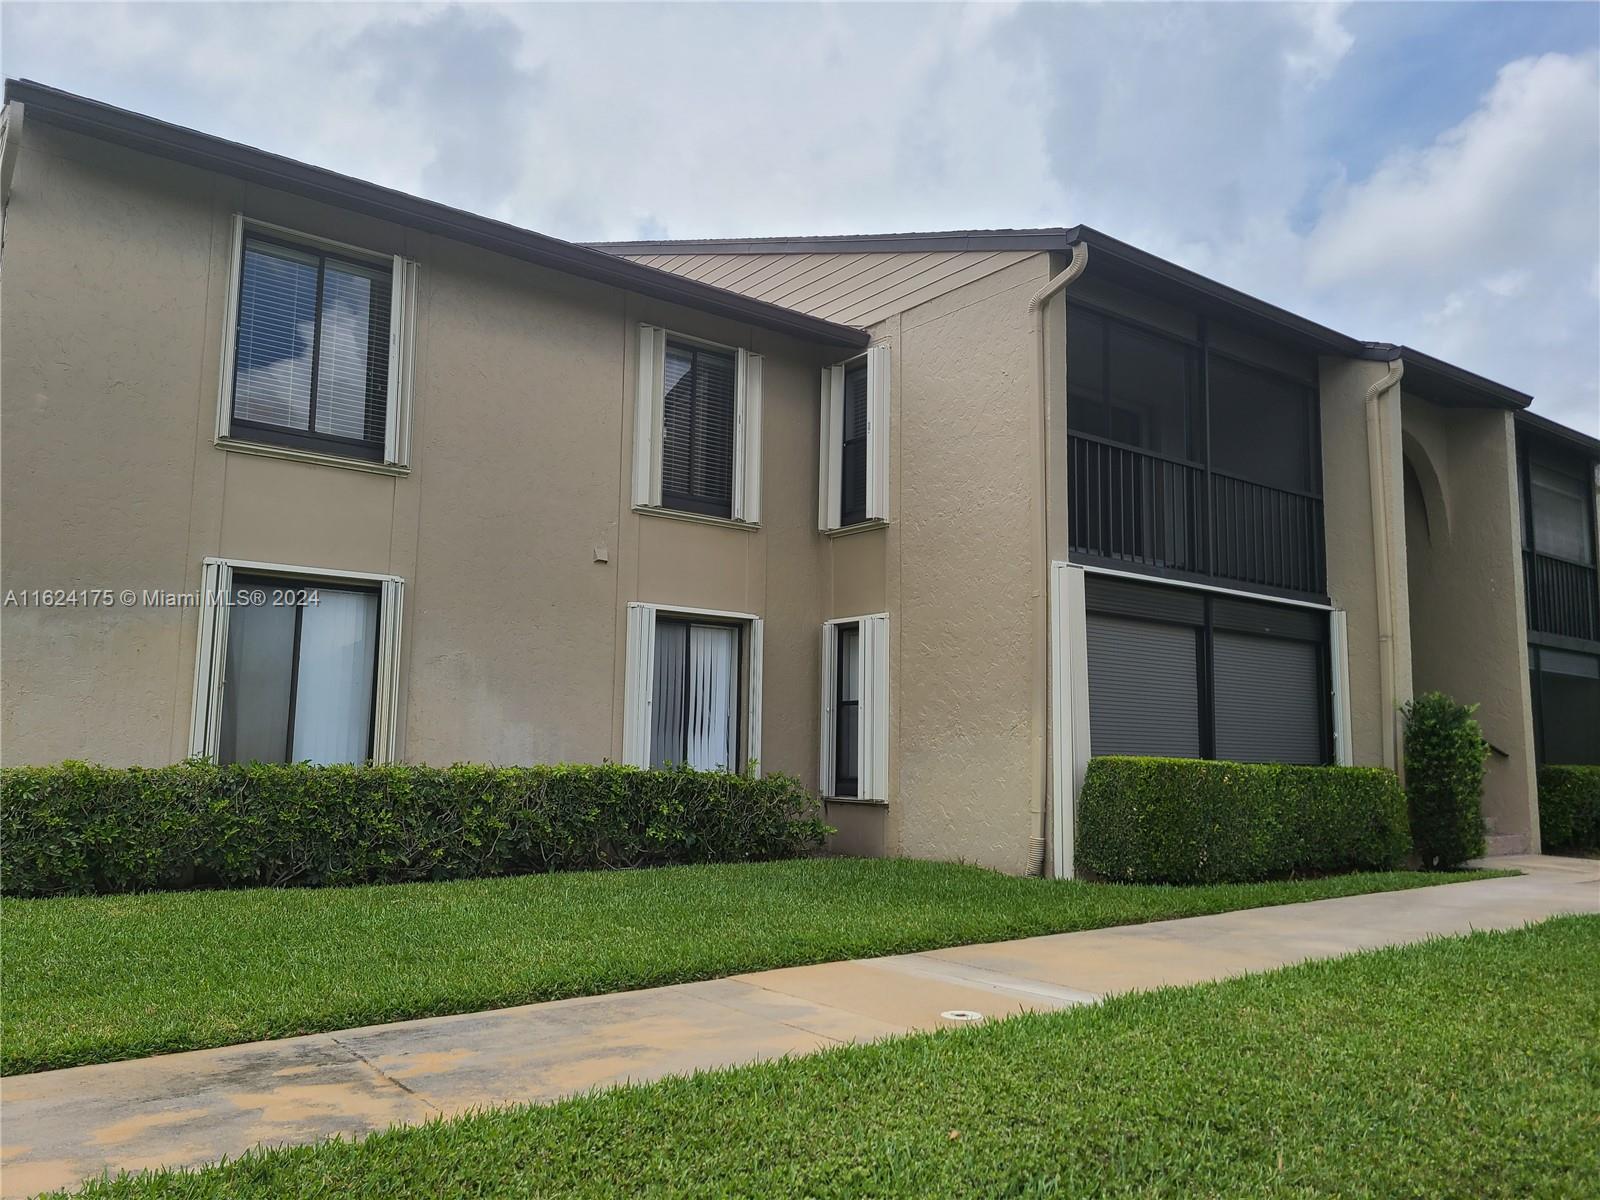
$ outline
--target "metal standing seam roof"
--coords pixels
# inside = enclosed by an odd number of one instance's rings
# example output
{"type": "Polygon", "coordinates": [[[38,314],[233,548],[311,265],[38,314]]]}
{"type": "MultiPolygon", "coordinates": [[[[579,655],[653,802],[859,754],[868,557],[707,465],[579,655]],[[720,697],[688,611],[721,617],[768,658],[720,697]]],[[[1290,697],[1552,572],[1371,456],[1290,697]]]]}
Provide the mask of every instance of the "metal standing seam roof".
{"type": "Polygon", "coordinates": [[[871,340],[865,330],[827,321],[609,254],[234,142],[27,80],[6,79],[5,101],[22,103],[26,122],[38,121],[163,158],[214,171],[424,231],[577,276],[815,342],[857,348],[871,340]]]}
{"type": "Polygon", "coordinates": [[[1405,361],[1407,389],[1447,405],[1523,409],[1533,397],[1407,346],[1354,338],[1192,271],[1084,225],[1068,227],[942,231],[892,234],[597,242],[588,245],[617,255],[678,254],[892,253],[968,251],[1067,251],[1080,243],[1091,249],[1089,274],[1164,297],[1199,312],[1214,315],[1315,352],[1383,362],[1405,361]]]}

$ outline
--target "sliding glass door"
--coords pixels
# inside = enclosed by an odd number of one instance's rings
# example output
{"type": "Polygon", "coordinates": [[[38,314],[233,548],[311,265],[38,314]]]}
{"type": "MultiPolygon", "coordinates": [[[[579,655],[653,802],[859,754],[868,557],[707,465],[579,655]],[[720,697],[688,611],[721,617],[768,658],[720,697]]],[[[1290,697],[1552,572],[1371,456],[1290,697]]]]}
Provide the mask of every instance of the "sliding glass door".
{"type": "Polygon", "coordinates": [[[740,631],[736,626],[661,618],[656,621],[650,757],[651,765],[683,764],[702,770],[737,770],[740,657],[740,631]]]}
{"type": "Polygon", "coordinates": [[[231,593],[219,747],[220,762],[360,763],[371,754],[374,687],[378,646],[379,593],[375,590],[330,587],[314,583],[236,576],[231,593]]]}

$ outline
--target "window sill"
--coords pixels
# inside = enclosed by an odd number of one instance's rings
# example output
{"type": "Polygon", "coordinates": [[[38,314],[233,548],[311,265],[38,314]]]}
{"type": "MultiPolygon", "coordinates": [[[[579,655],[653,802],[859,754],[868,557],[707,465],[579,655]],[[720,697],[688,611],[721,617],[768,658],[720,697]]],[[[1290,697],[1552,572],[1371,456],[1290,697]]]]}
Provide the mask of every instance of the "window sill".
{"type": "Polygon", "coordinates": [[[847,526],[820,531],[824,537],[836,538],[873,530],[884,529],[888,527],[889,523],[886,519],[874,519],[847,526]]]}
{"type": "Polygon", "coordinates": [[[643,505],[634,505],[631,510],[637,514],[754,532],[762,527],[756,522],[747,522],[733,519],[666,508],[643,505]]]}
{"type": "Polygon", "coordinates": [[[837,797],[825,795],[821,797],[825,804],[843,804],[867,807],[886,808],[890,805],[886,800],[852,797],[837,797]]]}
{"type": "Polygon", "coordinates": [[[249,454],[309,463],[390,476],[405,476],[410,474],[410,467],[401,465],[375,462],[262,443],[246,441],[229,437],[215,438],[214,445],[224,452],[249,454]]]}

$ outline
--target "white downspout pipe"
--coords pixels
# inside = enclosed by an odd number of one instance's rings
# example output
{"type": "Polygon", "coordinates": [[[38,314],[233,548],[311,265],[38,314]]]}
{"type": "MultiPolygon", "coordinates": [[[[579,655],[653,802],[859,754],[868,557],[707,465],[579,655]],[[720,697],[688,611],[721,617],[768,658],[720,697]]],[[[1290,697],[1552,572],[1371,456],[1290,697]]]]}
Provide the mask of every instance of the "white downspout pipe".
{"type": "Polygon", "coordinates": [[[1382,395],[1399,383],[1403,373],[1403,361],[1395,359],[1386,374],[1367,389],[1365,396],[1365,413],[1376,593],[1379,661],[1380,715],[1382,724],[1382,765],[1395,770],[1398,762],[1394,646],[1394,610],[1390,572],[1390,546],[1393,535],[1387,474],[1383,461],[1379,400],[1382,395]]]}
{"type": "MultiPolygon", "coordinates": [[[[1047,595],[1050,564],[1048,529],[1049,500],[1048,453],[1047,333],[1043,310],[1050,298],[1072,285],[1086,270],[1090,248],[1080,241],[1072,247],[1070,263],[1030,299],[1027,307],[1036,341],[1035,395],[1036,399],[1038,460],[1035,487],[1041,510],[1036,524],[1038,561],[1047,583],[1043,595],[1047,595]]],[[[1047,757],[1048,731],[1043,726],[1034,730],[1034,761],[1036,782],[1030,803],[1029,873],[1043,875],[1048,849],[1044,795],[1050,783],[1047,757]]],[[[1048,714],[1049,681],[1040,674],[1035,685],[1035,709],[1048,720],[1061,718],[1048,714]]],[[[1044,631],[1045,663],[1049,663],[1048,638],[1053,635],[1049,627],[1048,605],[1036,595],[1044,631]]]]}

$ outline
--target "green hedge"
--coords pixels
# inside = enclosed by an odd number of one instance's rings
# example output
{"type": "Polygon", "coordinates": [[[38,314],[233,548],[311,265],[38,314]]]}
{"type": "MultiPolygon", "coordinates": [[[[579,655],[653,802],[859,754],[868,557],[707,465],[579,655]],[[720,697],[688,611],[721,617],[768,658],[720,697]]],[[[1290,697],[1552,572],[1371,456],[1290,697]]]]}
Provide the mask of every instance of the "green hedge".
{"type": "Polygon", "coordinates": [[[1076,863],[1080,870],[1117,881],[1181,883],[1246,882],[1290,874],[1397,868],[1411,852],[1405,799],[1394,773],[1376,768],[1299,766],[1137,757],[1092,758],[1079,800],[1076,863]]]}
{"type": "Polygon", "coordinates": [[[459,878],[554,871],[772,859],[803,854],[819,846],[825,832],[816,801],[794,778],[778,774],[759,778],[676,769],[648,771],[609,764],[505,767],[234,765],[192,761],[161,768],[108,768],[78,762],[0,770],[0,893],[16,896],[129,892],[197,887],[310,886],[459,878]]]}
{"type": "Polygon", "coordinates": [[[1600,766],[1548,765],[1538,771],[1538,792],[1541,845],[1546,853],[1572,850],[1589,851],[1600,850],[1600,766]]]}
{"type": "Polygon", "coordinates": [[[1406,789],[1414,847],[1424,869],[1451,869],[1485,853],[1485,834],[1481,808],[1482,787],[1488,746],[1474,717],[1476,705],[1462,705],[1441,692],[1428,692],[1403,706],[1406,789]]]}

